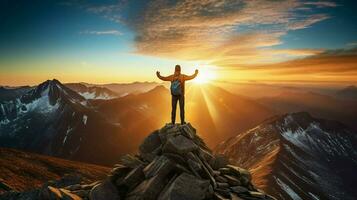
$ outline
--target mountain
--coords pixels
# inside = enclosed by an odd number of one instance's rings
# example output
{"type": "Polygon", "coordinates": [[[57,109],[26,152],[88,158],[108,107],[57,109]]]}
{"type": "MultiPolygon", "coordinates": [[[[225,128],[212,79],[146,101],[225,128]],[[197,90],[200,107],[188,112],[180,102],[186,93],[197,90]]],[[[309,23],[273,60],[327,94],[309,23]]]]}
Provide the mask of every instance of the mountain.
{"type": "Polygon", "coordinates": [[[339,98],[345,99],[356,100],[357,100],[357,87],[353,85],[352,85],[350,86],[349,86],[343,89],[336,92],[336,96],[339,98]]]}
{"type": "Polygon", "coordinates": [[[12,99],[17,98],[24,94],[25,93],[32,88],[28,86],[23,86],[21,87],[12,88],[6,87],[0,87],[0,102],[4,101],[8,101],[12,99]]]}
{"type": "Polygon", "coordinates": [[[336,121],[314,118],[309,114],[304,112],[300,112],[272,118],[264,122],[258,126],[248,131],[239,134],[219,144],[215,150],[216,153],[223,154],[229,157],[230,161],[237,165],[248,169],[252,172],[253,178],[253,182],[259,187],[263,189],[270,194],[280,199],[292,199],[296,200],[305,199],[356,199],[357,195],[354,184],[357,180],[357,174],[354,172],[357,167],[357,133],[346,126],[336,121]]]}
{"type": "Polygon", "coordinates": [[[65,84],[65,86],[75,91],[86,99],[111,99],[119,97],[120,95],[104,87],[92,86],[87,87],[86,85],[78,83],[67,83],[69,84],[65,84]]]}
{"type": "Polygon", "coordinates": [[[257,101],[269,108],[280,114],[295,112],[308,112],[315,116],[323,118],[335,120],[340,121],[346,124],[355,129],[357,129],[357,125],[355,122],[357,118],[357,101],[348,100],[335,98],[335,97],[312,92],[285,92],[273,97],[261,98],[257,101]]]}
{"type": "Polygon", "coordinates": [[[6,192],[7,190],[24,191],[35,189],[50,181],[57,184],[74,184],[78,182],[83,184],[92,182],[106,177],[106,175],[110,170],[109,168],[101,166],[77,162],[52,157],[6,148],[0,148],[0,194],[6,192]]]}
{"type": "Polygon", "coordinates": [[[124,96],[130,94],[137,94],[147,92],[150,90],[151,90],[158,86],[162,85],[164,84],[153,82],[135,82],[131,83],[118,83],[102,84],[98,84],[80,83],[87,86],[88,87],[97,87],[106,88],[114,92],[120,96],[124,96]]]}
{"type": "MultiPolygon", "coordinates": [[[[234,132],[246,130],[258,124],[265,119],[273,114],[270,110],[256,102],[245,97],[232,94],[218,87],[211,85],[204,86],[192,85],[187,85],[185,105],[186,111],[186,121],[196,124],[197,129],[210,147],[215,146],[218,142],[231,137],[234,132]]],[[[164,123],[170,121],[171,105],[171,96],[169,91],[163,86],[159,86],[145,93],[128,95],[124,97],[107,101],[94,102],[93,106],[109,120],[114,123],[120,123],[123,128],[135,139],[132,140],[138,144],[145,137],[147,133],[164,123]]],[[[177,122],[179,122],[179,110],[177,107],[177,122]]]]}
{"type": "Polygon", "coordinates": [[[101,116],[101,114],[90,108],[89,102],[82,96],[62,84],[57,80],[49,80],[30,90],[22,96],[0,104],[0,146],[21,149],[40,153],[50,155],[94,163],[109,164],[115,162],[120,154],[127,153],[130,139],[122,133],[122,128],[117,124],[110,123],[101,116]]]}

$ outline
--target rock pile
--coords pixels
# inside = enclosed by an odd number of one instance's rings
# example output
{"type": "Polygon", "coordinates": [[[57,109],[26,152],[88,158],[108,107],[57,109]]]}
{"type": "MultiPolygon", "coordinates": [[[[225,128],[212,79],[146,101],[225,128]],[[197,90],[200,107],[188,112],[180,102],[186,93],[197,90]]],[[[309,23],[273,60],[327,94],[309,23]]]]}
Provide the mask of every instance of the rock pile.
{"type": "Polygon", "coordinates": [[[47,187],[40,194],[42,199],[79,199],[102,200],[120,199],[131,200],[202,200],[214,199],[221,200],[225,199],[240,200],[244,199],[251,200],[269,200],[274,198],[255,188],[251,181],[251,174],[246,170],[229,164],[225,157],[213,155],[210,150],[196,133],[196,131],[190,124],[180,125],[170,125],[168,124],[159,130],[155,131],[146,138],[140,146],[138,155],[133,156],[129,155],[123,157],[120,164],[116,164],[107,179],[100,182],[89,185],[73,185],[62,188],[47,187]]]}

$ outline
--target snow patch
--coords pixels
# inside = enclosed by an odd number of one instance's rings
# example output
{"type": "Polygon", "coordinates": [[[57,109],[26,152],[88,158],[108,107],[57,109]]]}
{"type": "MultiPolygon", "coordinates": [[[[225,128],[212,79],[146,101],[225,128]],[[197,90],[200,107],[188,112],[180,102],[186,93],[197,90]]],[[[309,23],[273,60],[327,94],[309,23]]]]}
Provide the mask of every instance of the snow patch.
{"type": "Polygon", "coordinates": [[[284,190],[292,199],[297,200],[302,200],[302,198],[300,198],[300,196],[291,188],[281,180],[279,178],[275,177],[274,177],[276,181],[283,191],[284,190]]]}
{"type": "Polygon", "coordinates": [[[78,93],[86,99],[98,99],[107,100],[115,98],[115,97],[108,94],[104,92],[97,96],[96,93],[97,92],[80,92],[78,93]]]}
{"type": "Polygon", "coordinates": [[[317,196],[310,192],[307,193],[312,197],[314,198],[312,199],[319,200],[319,198],[317,196]]]}
{"type": "Polygon", "coordinates": [[[83,115],[83,120],[82,118],[83,124],[85,124],[86,125],[88,117],[87,115],[83,115]]]}

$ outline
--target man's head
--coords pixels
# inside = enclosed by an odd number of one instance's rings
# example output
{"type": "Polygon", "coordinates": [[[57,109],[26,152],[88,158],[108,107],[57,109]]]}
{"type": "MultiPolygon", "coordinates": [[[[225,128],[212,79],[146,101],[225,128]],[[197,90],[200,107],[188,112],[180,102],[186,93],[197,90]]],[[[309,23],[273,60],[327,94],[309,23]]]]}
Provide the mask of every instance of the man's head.
{"type": "Polygon", "coordinates": [[[181,72],[181,66],[180,65],[176,65],[175,68],[175,74],[180,74],[181,72]]]}

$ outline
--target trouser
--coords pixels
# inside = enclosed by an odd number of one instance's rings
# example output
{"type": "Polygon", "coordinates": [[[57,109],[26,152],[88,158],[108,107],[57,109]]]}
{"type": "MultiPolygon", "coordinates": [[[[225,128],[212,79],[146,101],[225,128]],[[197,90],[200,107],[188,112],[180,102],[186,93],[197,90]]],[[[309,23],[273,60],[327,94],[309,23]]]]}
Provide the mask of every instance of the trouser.
{"type": "Polygon", "coordinates": [[[185,123],[184,116],[185,116],[184,111],[184,95],[172,95],[172,105],[171,120],[172,124],[175,124],[176,114],[177,101],[179,101],[180,110],[180,114],[181,124],[183,124],[185,123]]]}

